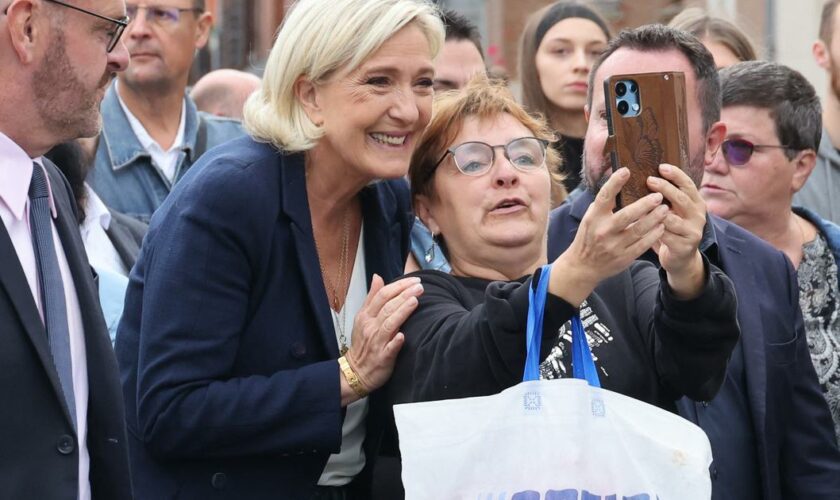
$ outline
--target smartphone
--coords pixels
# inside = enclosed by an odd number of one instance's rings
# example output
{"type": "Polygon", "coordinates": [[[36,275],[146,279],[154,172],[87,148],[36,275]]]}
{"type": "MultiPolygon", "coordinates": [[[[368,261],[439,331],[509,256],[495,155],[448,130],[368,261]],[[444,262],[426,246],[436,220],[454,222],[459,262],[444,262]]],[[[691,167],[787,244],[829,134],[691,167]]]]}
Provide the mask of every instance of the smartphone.
{"type": "Polygon", "coordinates": [[[659,176],[659,164],[668,163],[684,170],[689,166],[685,77],[681,71],[637,74],[615,75],[603,81],[609,136],[605,148],[609,153],[613,171],[627,166],[631,173],[631,177],[617,196],[616,209],[626,206],[650,193],[645,180],[650,176],[659,176]]]}

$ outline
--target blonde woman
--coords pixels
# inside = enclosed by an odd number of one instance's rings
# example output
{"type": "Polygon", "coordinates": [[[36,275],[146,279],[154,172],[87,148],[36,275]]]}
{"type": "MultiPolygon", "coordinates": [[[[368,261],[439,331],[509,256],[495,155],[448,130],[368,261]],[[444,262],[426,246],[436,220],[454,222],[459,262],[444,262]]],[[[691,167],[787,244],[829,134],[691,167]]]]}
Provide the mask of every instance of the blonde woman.
{"type": "Polygon", "coordinates": [[[433,60],[443,41],[443,27],[432,4],[411,0],[301,0],[286,18],[269,57],[262,86],[246,103],[244,124],[251,135],[209,151],[176,188],[155,216],[132,276],[116,345],[126,400],[135,492],[138,499],[183,498],[368,498],[370,470],[384,409],[375,391],[389,378],[404,339],[399,327],[415,307],[422,288],[418,279],[383,285],[403,273],[411,221],[405,176],[414,147],[431,115],[433,60]]]}
{"type": "Polygon", "coordinates": [[[690,33],[698,38],[711,53],[718,69],[728,67],[739,62],[757,60],[757,53],[747,34],[735,24],[722,18],[711,15],[699,8],[688,8],[679,13],[670,21],[669,26],[690,33]]]}

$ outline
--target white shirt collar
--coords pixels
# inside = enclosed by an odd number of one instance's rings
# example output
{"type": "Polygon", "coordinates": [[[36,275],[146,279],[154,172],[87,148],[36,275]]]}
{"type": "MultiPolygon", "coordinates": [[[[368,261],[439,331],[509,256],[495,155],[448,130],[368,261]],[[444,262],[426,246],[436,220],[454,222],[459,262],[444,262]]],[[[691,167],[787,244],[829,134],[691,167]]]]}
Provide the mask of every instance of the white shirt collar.
{"type": "Polygon", "coordinates": [[[143,125],[129,109],[122,99],[119,93],[119,80],[115,80],[115,93],[119,103],[125,114],[134,134],[143,147],[148,151],[156,150],[162,152],[169,152],[183,147],[184,143],[185,130],[186,100],[182,100],[182,106],[178,131],[175,139],[169,150],[164,150],[150,135],[147,130],[143,125]]]}
{"type": "MultiPolygon", "coordinates": [[[[42,158],[31,159],[26,152],[6,135],[0,132],[0,202],[4,203],[12,214],[18,220],[23,220],[28,200],[28,192],[32,175],[33,162],[43,168],[42,158]]],[[[53,219],[57,217],[56,210],[49,176],[44,168],[49,194],[49,203],[53,219]]]]}
{"type": "Polygon", "coordinates": [[[87,183],[85,183],[86,197],[86,201],[85,212],[86,216],[82,224],[83,230],[89,230],[92,225],[96,224],[100,225],[102,229],[107,231],[110,225],[111,219],[111,213],[103,202],[87,183]]]}

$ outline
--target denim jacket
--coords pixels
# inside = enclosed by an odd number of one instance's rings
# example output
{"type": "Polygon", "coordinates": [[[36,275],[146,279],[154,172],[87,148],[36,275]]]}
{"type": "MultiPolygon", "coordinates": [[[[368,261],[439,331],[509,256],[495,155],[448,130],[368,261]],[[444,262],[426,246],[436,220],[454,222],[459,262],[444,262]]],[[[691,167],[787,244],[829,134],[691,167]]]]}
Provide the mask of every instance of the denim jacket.
{"type": "Polygon", "coordinates": [[[814,211],[803,207],[793,206],[793,212],[815,225],[820,232],[825,237],[836,263],[838,266],[838,280],[840,280],[840,226],[828,220],[821,217],[814,211]]]}
{"type": "MultiPolygon", "coordinates": [[[[151,156],[137,139],[121,106],[113,83],[107,91],[101,105],[103,129],[98,142],[93,168],[88,177],[88,182],[109,208],[147,222],[172,189],[172,184],[152,162],[151,156]]],[[[200,120],[204,122],[206,133],[205,151],[221,143],[243,135],[244,131],[238,121],[214,116],[198,111],[191,98],[185,94],[185,119],[184,142],[175,173],[176,183],[197,160],[196,150],[200,120]]]]}
{"type": "Polygon", "coordinates": [[[447,273],[451,273],[451,267],[439,244],[435,241],[431,232],[418,217],[416,217],[410,233],[410,240],[411,252],[415,260],[421,269],[429,269],[438,270],[447,273]]]}

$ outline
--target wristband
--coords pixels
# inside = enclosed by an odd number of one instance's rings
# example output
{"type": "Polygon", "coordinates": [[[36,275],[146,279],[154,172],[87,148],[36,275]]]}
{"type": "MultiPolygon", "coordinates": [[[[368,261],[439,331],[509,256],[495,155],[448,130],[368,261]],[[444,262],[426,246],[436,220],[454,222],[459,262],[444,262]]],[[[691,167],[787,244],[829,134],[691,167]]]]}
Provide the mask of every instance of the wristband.
{"type": "Polygon", "coordinates": [[[341,356],[338,360],[339,366],[347,381],[351,388],[361,399],[368,395],[368,391],[364,386],[356,372],[353,370],[345,356],[341,356]]]}

